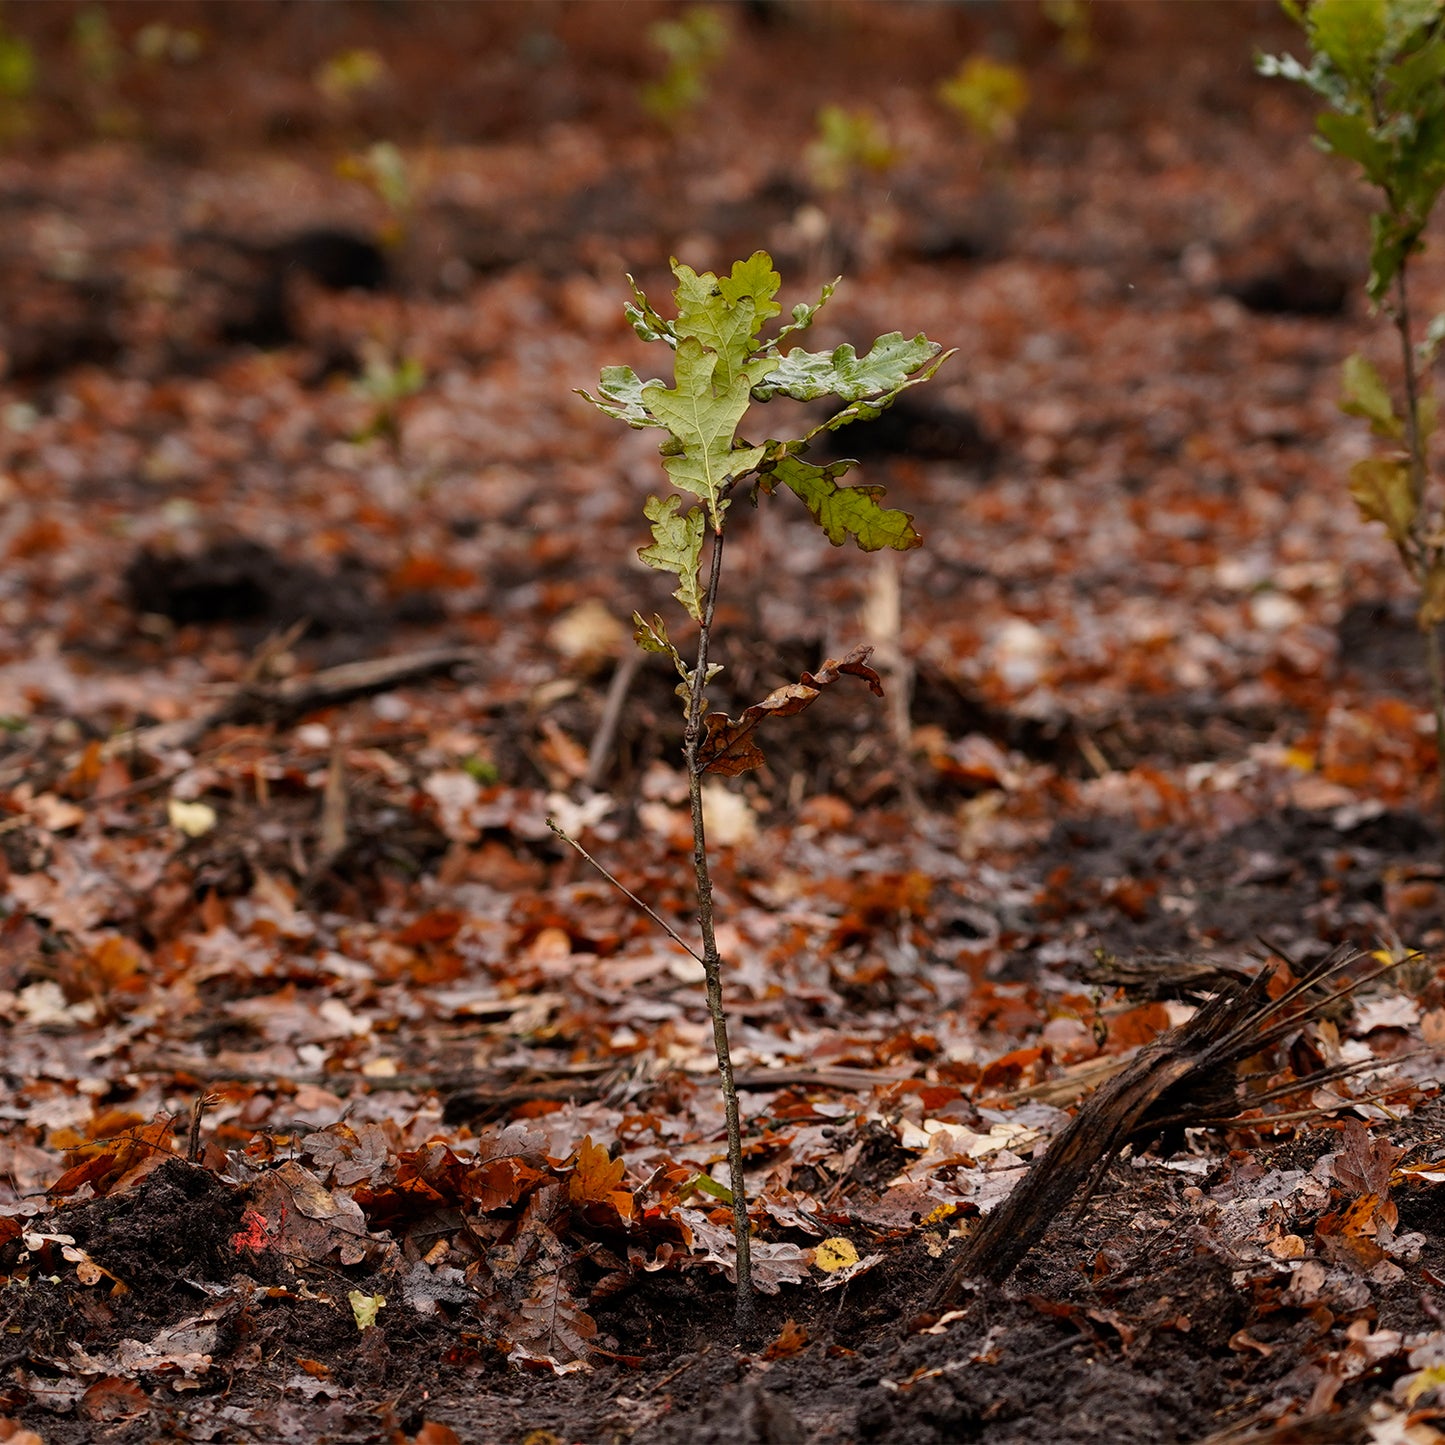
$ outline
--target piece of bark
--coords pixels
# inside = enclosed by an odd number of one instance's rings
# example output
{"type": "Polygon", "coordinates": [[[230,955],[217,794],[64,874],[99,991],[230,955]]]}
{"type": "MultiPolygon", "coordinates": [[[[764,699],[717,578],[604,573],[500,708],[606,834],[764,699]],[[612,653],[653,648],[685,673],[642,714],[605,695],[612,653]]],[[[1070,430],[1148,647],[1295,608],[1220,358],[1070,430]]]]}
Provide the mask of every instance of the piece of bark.
{"type": "Polygon", "coordinates": [[[1388,970],[1380,968],[1334,991],[1320,992],[1317,986],[1359,957],[1352,949],[1330,955],[1274,1001],[1267,996],[1273,970],[1264,970],[1252,980],[1225,980],[1189,1021],[1144,1047],[1126,1067],[1105,1082],[1086,1102],[1009,1195],[969,1237],[934,1298],[936,1310],[951,1308],[970,1281],[1001,1284],[1087,1184],[1086,1200],[1125,1144],[1143,1144],[1166,1131],[1217,1123],[1262,1100],[1341,1076],[1350,1069],[1330,1069],[1283,1088],[1252,1097],[1242,1094],[1237,1066],[1286,1038],[1322,1008],[1388,970]]]}

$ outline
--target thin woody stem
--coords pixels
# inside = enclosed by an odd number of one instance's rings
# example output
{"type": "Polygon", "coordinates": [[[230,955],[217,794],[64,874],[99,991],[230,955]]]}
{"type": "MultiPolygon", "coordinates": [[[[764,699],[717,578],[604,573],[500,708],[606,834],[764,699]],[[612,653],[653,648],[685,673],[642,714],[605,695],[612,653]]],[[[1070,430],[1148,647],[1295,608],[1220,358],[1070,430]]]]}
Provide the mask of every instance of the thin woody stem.
{"type": "Polygon", "coordinates": [[[708,1010],[712,1020],[720,1084],[724,1102],[736,1253],[736,1314],[740,1329],[750,1330],[756,1317],[751,1271],[749,1214],[743,1170],[739,1100],[732,1065],[722,988],[721,961],[715,936],[712,885],[708,859],[702,803],[702,770],[697,760],[703,735],[703,703],[707,676],[709,643],[719,586],[724,537],[720,528],[714,531],[710,572],[699,633],[697,660],[687,707],[684,752],[688,773],[700,926],[708,1010]]]}
{"type": "Polygon", "coordinates": [[[703,963],[703,958],[660,914],[623,884],[603,865],[561,827],[554,818],[549,816],[546,820],[548,828],[570,846],[633,904],[654,922],[686,952],[699,963],[703,963]]]}
{"type": "Polygon", "coordinates": [[[1419,389],[1411,337],[1410,314],[1406,274],[1408,259],[1402,257],[1396,277],[1396,301],[1394,317],[1401,344],[1406,400],[1406,437],[1409,454],[1412,492],[1417,512],[1423,504],[1426,478],[1426,467],[1419,416],[1419,389]]]}
{"type": "MultiPolygon", "coordinates": [[[[1431,574],[1440,561],[1440,548],[1428,540],[1429,529],[1424,513],[1427,468],[1420,414],[1420,394],[1411,335],[1410,308],[1406,275],[1409,255],[1402,257],[1396,277],[1396,304],[1393,312],[1401,344],[1406,400],[1406,438],[1409,454],[1411,490],[1415,505],[1414,520],[1411,530],[1416,540],[1416,576],[1428,599],[1431,591],[1431,574]]],[[[1445,851],[1445,660],[1442,656],[1439,624],[1430,620],[1423,629],[1435,731],[1437,771],[1437,807],[1441,832],[1441,847],[1445,851]]]]}

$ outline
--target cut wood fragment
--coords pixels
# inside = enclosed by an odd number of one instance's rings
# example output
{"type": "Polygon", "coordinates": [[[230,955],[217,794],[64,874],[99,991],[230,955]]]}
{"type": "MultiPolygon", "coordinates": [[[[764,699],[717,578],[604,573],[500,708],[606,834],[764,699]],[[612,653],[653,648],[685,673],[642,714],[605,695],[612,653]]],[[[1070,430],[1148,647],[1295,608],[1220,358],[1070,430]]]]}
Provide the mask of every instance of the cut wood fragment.
{"type": "Polygon", "coordinates": [[[1143,1048],[1128,1065],[1100,1086],[1014,1189],[968,1239],[933,1300],[937,1311],[953,1306],[971,1280],[996,1284],[1006,1279],[1084,1187],[1086,1200],[1126,1144],[1143,1144],[1164,1131],[1227,1122],[1246,1107],[1359,1071],[1357,1065],[1328,1069],[1282,1088],[1249,1096],[1237,1071],[1242,1063],[1281,1042],[1323,1009],[1394,967],[1386,963],[1332,991],[1318,987],[1362,957],[1356,950],[1341,948],[1307,971],[1276,1000],[1267,996],[1274,969],[1265,969],[1251,980],[1222,978],[1219,989],[1187,1022],[1143,1048]]]}

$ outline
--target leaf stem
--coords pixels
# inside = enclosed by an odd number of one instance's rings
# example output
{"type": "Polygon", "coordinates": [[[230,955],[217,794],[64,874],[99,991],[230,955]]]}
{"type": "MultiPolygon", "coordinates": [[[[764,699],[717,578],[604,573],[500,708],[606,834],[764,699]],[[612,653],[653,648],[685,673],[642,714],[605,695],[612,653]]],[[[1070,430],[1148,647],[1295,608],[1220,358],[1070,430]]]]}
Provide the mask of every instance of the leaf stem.
{"type": "Polygon", "coordinates": [[[723,1000],[721,966],[714,925],[713,896],[702,803],[702,768],[699,763],[699,750],[704,734],[703,720],[709,644],[721,574],[723,532],[714,529],[710,573],[699,632],[697,661],[687,705],[684,739],[684,755],[688,771],[700,929],[702,937],[707,1004],[712,1023],[720,1084],[724,1103],[736,1254],[736,1316],[740,1331],[750,1331],[756,1319],[751,1269],[749,1212],[743,1169],[739,1102],[730,1053],[727,1019],[723,1000]]]}

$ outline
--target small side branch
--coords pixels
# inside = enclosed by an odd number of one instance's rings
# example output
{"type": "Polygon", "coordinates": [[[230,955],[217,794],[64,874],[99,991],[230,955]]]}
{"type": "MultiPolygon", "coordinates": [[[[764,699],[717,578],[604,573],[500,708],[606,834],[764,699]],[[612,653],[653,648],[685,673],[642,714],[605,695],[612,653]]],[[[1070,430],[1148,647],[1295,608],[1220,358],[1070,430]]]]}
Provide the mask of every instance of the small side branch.
{"type": "Polygon", "coordinates": [[[548,817],[545,823],[560,838],[574,849],[594,868],[635,906],[653,921],[687,953],[702,966],[706,967],[705,960],[660,914],[623,884],[576,840],[563,830],[553,817],[548,817]]]}

